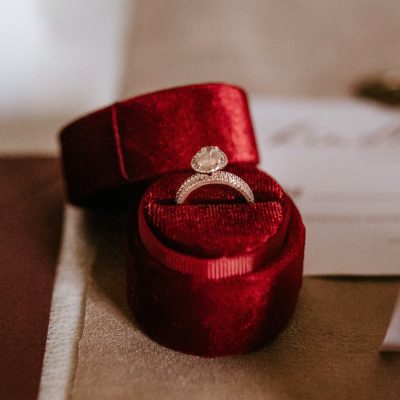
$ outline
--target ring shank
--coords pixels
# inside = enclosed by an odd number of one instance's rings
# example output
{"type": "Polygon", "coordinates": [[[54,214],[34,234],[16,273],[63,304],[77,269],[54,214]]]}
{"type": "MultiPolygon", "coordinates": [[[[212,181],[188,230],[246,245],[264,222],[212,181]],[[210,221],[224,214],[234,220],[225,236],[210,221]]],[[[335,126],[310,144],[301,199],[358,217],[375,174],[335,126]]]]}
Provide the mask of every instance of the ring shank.
{"type": "Polygon", "coordinates": [[[199,173],[193,175],[184,181],[178,190],[176,197],[177,204],[183,204],[189,195],[194,191],[203,186],[207,185],[218,184],[230,186],[242,195],[248,203],[254,203],[254,195],[250,187],[243,179],[232,173],[224,171],[218,171],[209,175],[199,173]]]}

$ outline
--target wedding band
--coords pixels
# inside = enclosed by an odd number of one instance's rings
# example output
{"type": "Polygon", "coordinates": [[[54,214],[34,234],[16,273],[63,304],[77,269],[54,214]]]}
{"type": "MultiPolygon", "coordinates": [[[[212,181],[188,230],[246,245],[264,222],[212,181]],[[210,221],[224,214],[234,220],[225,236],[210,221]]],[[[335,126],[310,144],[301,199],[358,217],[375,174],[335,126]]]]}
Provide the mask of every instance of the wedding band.
{"type": "Polygon", "coordinates": [[[176,200],[177,204],[183,204],[188,196],[194,191],[199,188],[206,185],[216,184],[227,185],[238,191],[245,199],[249,203],[254,203],[254,195],[250,187],[243,179],[236,175],[222,170],[228,163],[226,154],[216,146],[203,147],[192,159],[191,164],[192,167],[197,173],[191,176],[184,181],[178,190],[176,196],[176,200]]]}

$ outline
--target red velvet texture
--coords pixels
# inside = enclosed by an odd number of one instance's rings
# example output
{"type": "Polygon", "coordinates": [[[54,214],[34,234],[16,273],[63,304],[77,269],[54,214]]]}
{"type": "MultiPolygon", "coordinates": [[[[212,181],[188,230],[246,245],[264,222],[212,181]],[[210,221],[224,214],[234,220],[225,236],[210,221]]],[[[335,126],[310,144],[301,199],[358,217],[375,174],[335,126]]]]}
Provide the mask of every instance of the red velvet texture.
{"type": "Polygon", "coordinates": [[[302,281],[302,274],[304,243],[304,227],[296,207],[273,179],[254,167],[237,166],[228,169],[246,180],[253,189],[257,203],[250,205],[245,203],[238,193],[224,186],[208,186],[193,192],[189,204],[179,205],[174,204],[174,196],[179,185],[190,173],[182,172],[167,174],[150,186],[142,198],[137,217],[133,215],[129,223],[129,232],[136,231],[136,235],[130,235],[128,243],[130,257],[128,298],[138,321],[146,333],[159,343],[183,352],[208,357],[212,357],[244,353],[258,349],[278,334],[286,325],[294,311],[302,281]],[[229,268],[229,262],[221,266],[218,260],[224,257],[237,258],[248,255],[252,261],[252,272],[232,274],[221,278],[203,273],[211,264],[216,263],[218,269],[229,268]],[[141,224],[147,224],[158,241],[174,254],[165,260],[154,247],[149,249],[148,239],[142,235],[141,224]],[[192,258],[199,268],[183,272],[176,253],[192,258]],[[199,258],[204,264],[202,269],[198,262],[199,258]]]}
{"type": "Polygon", "coordinates": [[[149,180],[166,172],[188,168],[192,156],[202,147],[212,144],[220,147],[227,154],[230,164],[242,163],[255,165],[259,162],[257,148],[245,94],[240,88],[222,84],[203,84],[175,88],[133,98],[116,104],[79,119],[63,129],[60,136],[67,195],[70,202],[79,205],[92,204],[101,200],[102,196],[128,185],[149,180]]]}
{"type": "Polygon", "coordinates": [[[96,205],[112,199],[124,199],[136,204],[128,224],[128,300],[141,327],[148,335],[161,344],[183,352],[209,357],[237,354],[254,350],[268,342],[285,327],[294,311],[301,285],[305,232],[299,213],[290,199],[273,179],[257,169],[258,155],[245,94],[241,89],[226,84],[205,84],[175,88],[138,97],[108,107],[78,120],[65,128],[61,135],[63,164],[68,197],[71,202],[80,205],[96,205]],[[256,204],[248,204],[231,188],[219,185],[207,186],[194,192],[185,205],[175,205],[174,198],[178,187],[192,172],[189,168],[191,158],[202,146],[217,145],[228,155],[229,163],[228,170],[244,178],[255,193],[256,204]],[[138,206],[134,199],[142,194],[143,189],[147,187],[138,206]]]}

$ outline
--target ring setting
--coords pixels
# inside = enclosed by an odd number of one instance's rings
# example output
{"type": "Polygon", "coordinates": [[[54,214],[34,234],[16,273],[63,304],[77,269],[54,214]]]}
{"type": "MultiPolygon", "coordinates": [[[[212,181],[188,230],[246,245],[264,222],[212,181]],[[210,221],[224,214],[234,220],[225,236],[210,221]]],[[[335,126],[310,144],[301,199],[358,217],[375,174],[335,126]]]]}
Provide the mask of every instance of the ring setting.
{"type": "Polygon", "coordinates": [[[196,173],[185,180],[177,191],[176,198],[176,204],[183,204],[187,198],[192,192],[201,187],[206,185],[217,184],[230,186],[240,193],[248,203],[254,203],[254,195],[250,187],[243,179],[236,175],[222,170],[228,164],[228,160],[226,154],[216,146],[207,146],[199,150],[192,159],[191,164],[192,168],[196,173]]]}

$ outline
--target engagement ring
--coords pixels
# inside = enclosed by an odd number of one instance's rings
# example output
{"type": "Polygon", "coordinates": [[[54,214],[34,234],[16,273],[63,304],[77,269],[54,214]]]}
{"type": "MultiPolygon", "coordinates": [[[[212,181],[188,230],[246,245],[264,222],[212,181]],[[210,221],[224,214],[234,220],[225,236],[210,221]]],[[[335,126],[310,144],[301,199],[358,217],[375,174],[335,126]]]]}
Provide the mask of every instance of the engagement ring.
{"type": "Polygon", "coordinates": [[[229,172],[222,171],[228,163],[228,160],[226,154],[216,146],[207,146],[198,151],[193,158],[191,162],[191,166],[197,173],[185,180],[178,190],[176,197],[177,204],[183,204],[188,196],[195,190],[206,185],[217,184],[230,186],[239,192],[245,199],[249,203],[254,203],[254,195],[248,184],[238,176],[229,172]]]}

